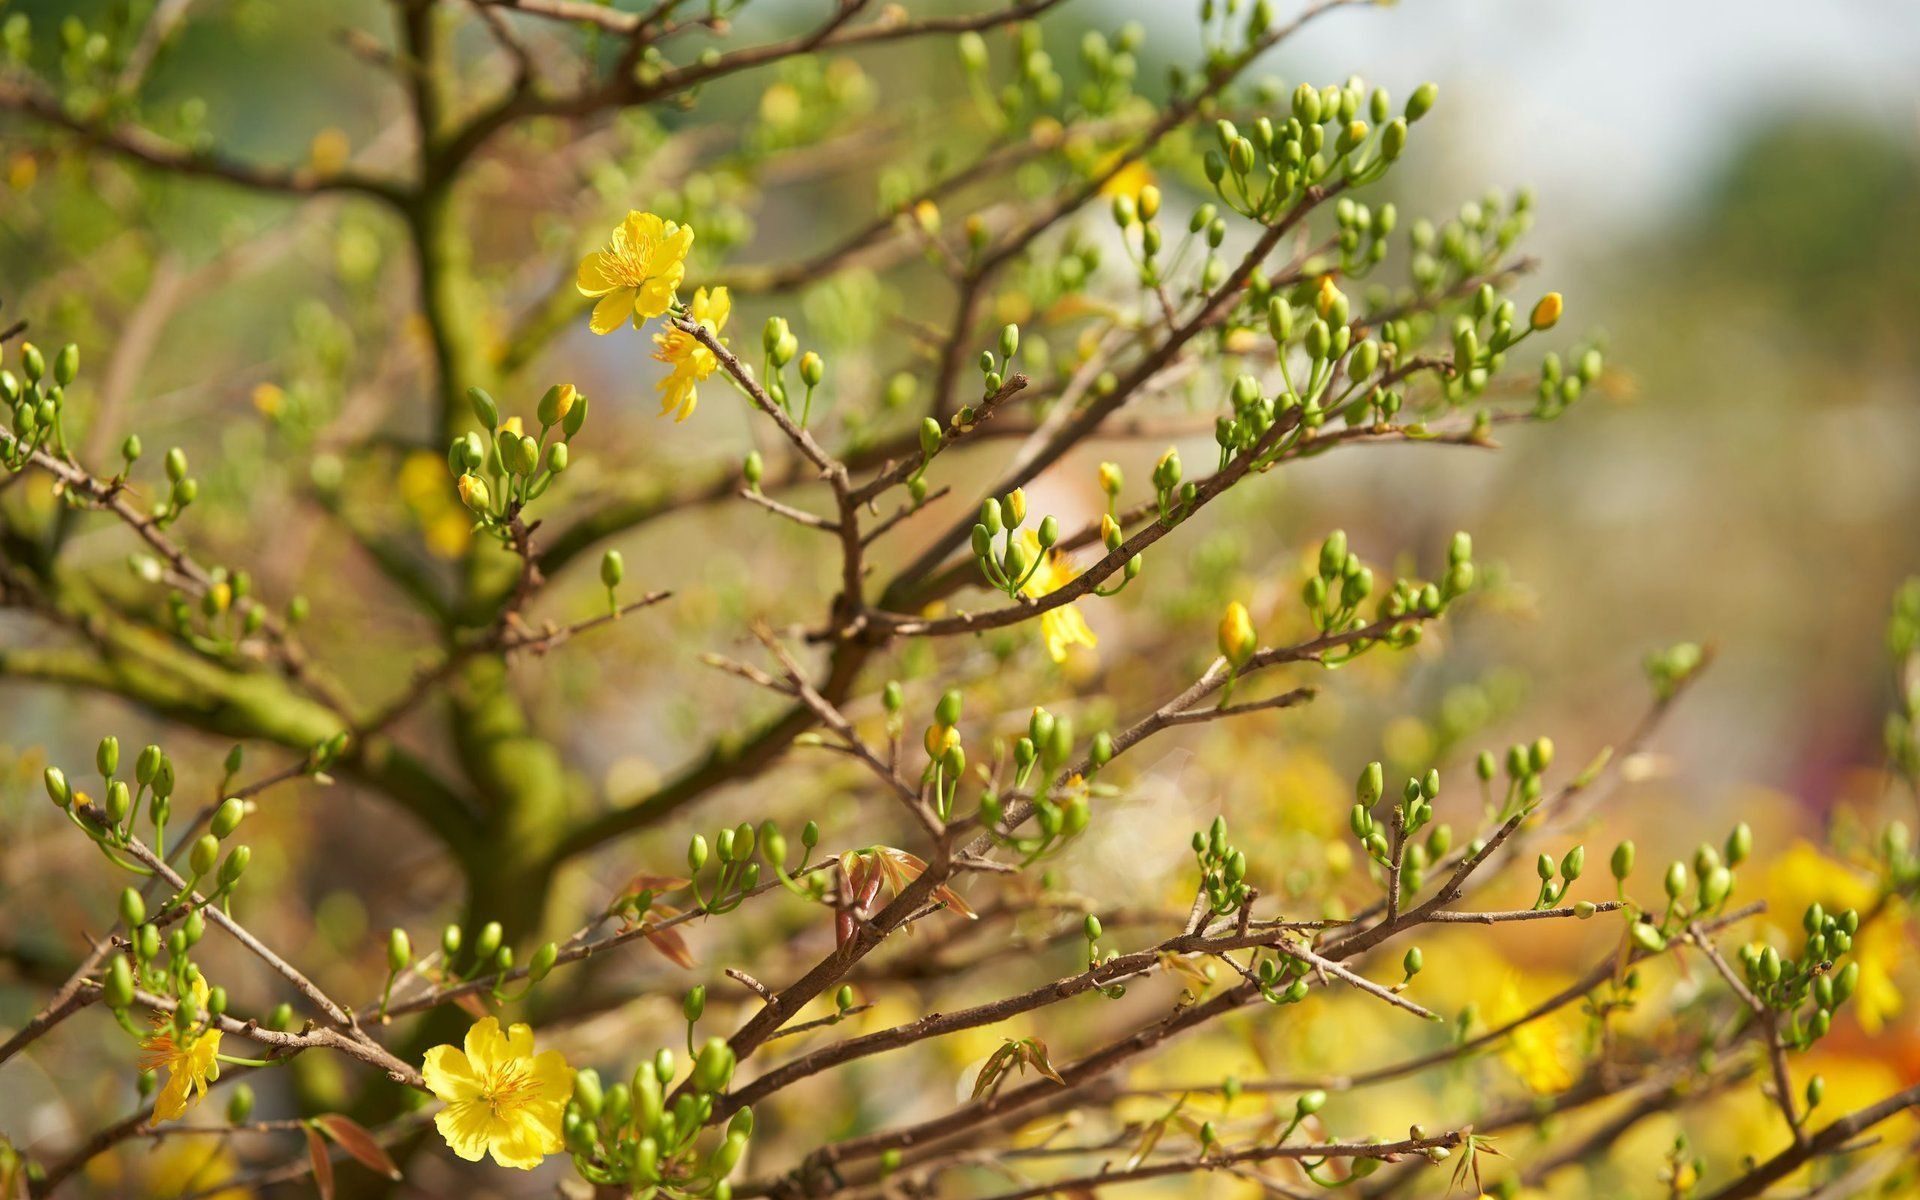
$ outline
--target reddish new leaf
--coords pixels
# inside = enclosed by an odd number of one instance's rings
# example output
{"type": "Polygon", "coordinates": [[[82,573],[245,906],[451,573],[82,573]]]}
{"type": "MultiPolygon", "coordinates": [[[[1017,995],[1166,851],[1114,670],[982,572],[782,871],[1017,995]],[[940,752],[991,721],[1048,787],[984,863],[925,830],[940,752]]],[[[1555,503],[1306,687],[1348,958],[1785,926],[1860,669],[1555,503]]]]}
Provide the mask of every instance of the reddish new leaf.
{"type": "Polygon", "coordinates": [[[315,1118],[315,1123],[353,1158],[369,1169],[397,1182],[402,1176],[401,1171],[369,1131],[351,1119],[341,1114],[326,1114],[315,1118]]]}
{"type": "Polygon", "coordinates": [[[334,1200],[334,1171],[327,1144],[316,1129],[309,1125],[305,1129],[312,1172],[318,1194],[321,1200],[334,1200]]]}

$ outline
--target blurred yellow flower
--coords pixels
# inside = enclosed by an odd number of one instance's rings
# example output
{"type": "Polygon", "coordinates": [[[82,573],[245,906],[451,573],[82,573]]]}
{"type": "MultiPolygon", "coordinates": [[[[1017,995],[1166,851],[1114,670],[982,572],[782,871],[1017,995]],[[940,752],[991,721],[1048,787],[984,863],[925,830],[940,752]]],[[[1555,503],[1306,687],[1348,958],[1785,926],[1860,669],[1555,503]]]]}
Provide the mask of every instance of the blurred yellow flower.
{"type": "Polygon", "coordinates": [[[500,1166],[530,1170],[546,1156],[563,1149],[562,1117],[573,1087],[571,1068],[557,1050],[534,1054],[532,1030],[526,1024],[514,1024],[503,1032],[497,1018],[488,1016],[471,1027],[464,1040],[464,1051],[451,1045],[439,1045],[427,1051],[422,1073],[429,1090],[447,1105],[435,1117],[435,1125],[457,1156],[475,1162],[489,1152],[500,1166]]]}
{"type": "MultiPolygon", "coordinates": [[[[1557,1094],[1572,1086],[1576,1079],[1576,1073],[1561,1032],[1553,1026],[1551,1016],[1525,1023],[1509,1033],[1501,1053],[1502,1061],[1536,1094],[1557,1094]]],[[[1528,1014],[1530,1007],[1522,998],[1516,975],[1510,971],[1504,978],[1489,1020],[1495,1028],[1528,1014]]]]}
{"type": "Polygon", "coordinates": [[[576,286],[581,295],[598,298],[589,323],[595,334],[609,334],[631,315],[635,329],[645,320],[665,314],[685,273],[685,258],[694,239],[694,230],[649,213],[631,211],[622,224],[612,232],[607,249],[590,253],[580,262],[576,286]]]}
{"type": "MultiPolygon", "coordinates": [[[[1097,645],[1097,639],[1074,604],[1068,603],[1041,613],[1042,638],[1050,656],[1055,663],[1065,662],[1069,646],[1083,645],[1091,649],[1097,645]]],[[[1028,552],[1040,560],[1021,590],[1030,597],[1038,598],[1056,591],[1073,580],[1076,575],[1070,564],[1058,550],[1041,551],[1037,532],[1027,529],[1023,535],[1028,552]]]]}
{"type": "MultiPolygon", "coordinates": [[[[676,421],[684,421],[694,410],[697,403],[696,384],[708,378],[720,364],[717,355],[692,335],[678,328],[670,328],[653,336],[658,349],[654,355],[655,360],[673,366],[671,374],[656,386],[663,396],[661,416],[673,411],[676,421]]],[[[716,287],[711,294],[705,289],[696,290],[691,307],[691,318],[718,337],[730,316],[730,297],[726,287],[716,287]]]]}
{"type": "MultiPolygon", "coordinates": [[[[1122,195],[1137,199],[1143,189],[1153,184],[1155,179],[1153,171],[1141,160],[1135,159],[1121,167],[1100,185],[1099,192],[1102,196],[1110,197],[1122,195]]],[[[1103,172],[1111,169],[1118,155],[1114,154],[1105,158],[1097,169],[1103,172]]]]}
{"type": "MultiPolygon", "coordinates": [[[[222,1034],[218,1029],[202,1028],[182,1034],[165,1017],[156,1017],[156,1031],[142,1042],[141,1069],[154,1071],[164,1066],[169,1072],[167,1080],[155,1099],[152,1123],[178,1119],[188,1107],[206,1094],[209,1075],[214,1069],[222,1034]]],[[[209,990],[203,976],[192,983],[191,995],[199,1011],[204,1012],[209,990]]]]}

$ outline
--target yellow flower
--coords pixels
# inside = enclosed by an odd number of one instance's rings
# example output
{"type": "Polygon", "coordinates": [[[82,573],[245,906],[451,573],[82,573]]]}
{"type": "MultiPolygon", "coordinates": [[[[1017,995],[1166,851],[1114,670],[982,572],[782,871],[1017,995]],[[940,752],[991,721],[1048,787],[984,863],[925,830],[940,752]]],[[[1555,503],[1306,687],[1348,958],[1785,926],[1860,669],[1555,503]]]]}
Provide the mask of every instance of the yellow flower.
{"type": "MultiPolygon", "coordinates": [[[[179,1119],[189,1106],[205,1095],[209,1076],[214,1070],[222,1033],[216,1029],[203,1028],[180,1035],[165,1017],[156,1018],[156,1031],[142,1042],[142,1070],[156,1070],[164,1066],[170,1071],[167,1080],[155,1099],[152,1123],[179,1119]]],[[[204,977],[194,979],[191,994],[199,1011],[204,1012],[209,992],[204,977]]]]}
{"type": "MultiPolygon", "coordinates": [[[[1066,661],[1068,647],[1078,644],[1092,648],[1097,645],[1097,639],[1074,604],[1064,604],[1041,613],[1042,637],[1051,658],[1057,663],[1066,661]]],[[[1064,556],[1057,550],[1041,551],[1037,532],[1029,530],[1023,532],[1028,553],[1039,558],[1039,563],[1021,589],[1028,596],[1037,598],[1055,591],[1071,582],[1076,574],[1064,556]]]]}
{"type": "MultiPolygon", "coordinates": [[[[1123,195],[1137,199],[1144,189],[1153,185],[1155,178],[1153,171],[1142,160],[1134,159],[1123,165],[1100,185],[1098,194],[1108,197],[1123,195]]],[[[1112,169],[1120,154],[1116,152],[1104,157],[1096,166],[1096,172],[1103,173],[1112,169]]]]}
{"type": "Polygon", "coordinates": [[[429,1090],[447,1105],[435,1117],[436,1126],[457,1156],[475,1162],[489,1151],[500,1166],[531,1170],[543,1157],[563,1150],[562,1117],[573,1086],[571,1069],[557,1050],[534,1054],[532,1030],[525,1024],[514,1024],[503,1033],[497,1018],[488,1016],[471,1027],[464,1040],[464,1051],[451,1045],[439,1045],[427,1051],[422,1073],[429,1090]]]}
{"type": "Polygon", "coordinates": [[[693,230],[650,213],[631,211],[621,226],[613,231],[606,250],[589,253],[579,265],[576,287],[583,296],[599,298],[592,311],[590,326],[597,335],[611,333],[631,314],[635,329],[645,320],[662,315],[671,304],[674,293],[684,276],[685,258],[695,237],[693,230]]]}
{"type": "MultiPolygon", "coordinates": [[[[1561,1030],[1554,1026],[1552,1017],[1543,1017],[1523,1024],[1509,1034],[1500,1055],[1506,1065],[1536,1094],[1557,1094],[1572,1086],[1577,1078],[1561,1030]]],[[[1503,981],[1491,1021],[1496,1027],[1527,1014],[1532,1008],[1522,1000],[1515,975],[1509,972],[1503,981]]]]}
{"type": "Polygon", "coordinates": [[[1221,654],[1236,668],[1245,664],[1255,650],[1257,643],[1257,635],[1248,612],[1244,605],[1237,600],[1230,603],[1220,623],[1218,630],[1218,643],[1221,654]]]}
{"type": "MultiPolygon", "coordinates": [[[[658,349],[653,358],[674,368],[671,374],[656,386],[663,395],[661,416],[673,411],[676,421],[683,421],[693,412],[697,403],[696,384],[708,378],[718,367],[719,361],[714,352],[690,334],[678,328],[670,328],[653,336],[658,349]]],[[[709,330],[718,338],[730,315],[730,297],[726,287],[716,287],[710,295],[706,289],[696,291],[691,307],[692,319],[709,330]]]]}

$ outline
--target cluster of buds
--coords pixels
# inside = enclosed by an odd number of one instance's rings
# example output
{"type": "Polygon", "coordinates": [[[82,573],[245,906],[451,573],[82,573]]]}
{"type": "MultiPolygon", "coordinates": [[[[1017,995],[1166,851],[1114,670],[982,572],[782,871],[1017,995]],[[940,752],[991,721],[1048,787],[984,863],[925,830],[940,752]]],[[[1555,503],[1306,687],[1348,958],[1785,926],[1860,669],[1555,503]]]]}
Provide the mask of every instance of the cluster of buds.
{"type": "Polygon", "coordinates": [[[774,316],[768,318],[763,328],[763,344],[765,387],[768,395],[788,413],[793,411],[785,370],[798,359],[797,374],[803,393],[798,422],[804,428],[809,420],[815,392],[824,380],[824,360],[815,350],[801,352],[797,338],[785,317],[774,316]]]}
{"type": "MultiPolygon", "coordinates": [[[[1090,786],[1078,775],[1062,775],[1073,756],[1076,742],[1072,718],[1036,706],[1031,713],[1026,731],[1012,742],[1013,788],[1034,792],[1033,834],[1020,834],[1000,831],[1005,809],[998,791],[990,787],[983,792],[977,812],[981,825],[995,840],[1022,853],[1029,864],[1059,847],[1064,841],[1083,831],[1091,821],[1090,786]]],[[[1103,730],[1091,738],[1088,763],[1097,772],[1113,755],[1111,736],[1103,730]]]]}
{"type": "Polygon", "coordinates": [[[1805,910],[1802,923],[1805,941],[1799,957],[1784,957],[1772,944],[1752,943],[1742,947],[1739,956],[1749,989],[1762,1004],[1789,1019],[1780,1032],[1784,1043],[1804,1051],[1829,1032],[1834,1012],[1854,994],[1860,978],[1860,964],[1851,960],[1841,967],[1836,960],[1850,952],[1861,919],[1852,908],[1838,915],[1826,912],[1817,901],[1805,910]]]}
{"type": "Polygon", "coordinates": [[[1488,192],[1481,200],[1463,203],[1456,216],[1438,225],[1424,218],[1415,221],[1410,230],[1413,253],[1409,265],[1410,275],[1422,294],[1436,295],[1498,267],[1502,256],[1518,241],[1531,224],[1533,199],[1530,191],[1522,190],[1510,201],[1499,191],[1488,192]]]}
{"type": "Polygon", "coordinates": [[[1043,566],[1046,556],[1060,540],[1059,520],[1051,515],[1044,517],[1033,531],[1023,535],[1022,527],[1028,514],[1024,490],[1016,488],[998,501],[991,497],[984,501],[971,535],[971,549],[984,577],[998,590],[1010,597],[1018,597],[1043,566]]]}
{"type": "Polygon", "coordinates": [[[1576,845],[1563,856],[1556,865],[1552,855],[1542,852],[1536,860],[1536,872],[1541,882],[1533,907],[1536,910],[1545,910],[1564,900],[1573,883],[1583,874],[1585,859],[1584,845],[1576,845]]]}
{"type": "Polygon", "coordinates": [[[998,344],[999,354],[997,360],[992,350],[982,351],[977,364],[983,381],[982,399],[989,398],[1000,390],[1020,346],[1020,330],[1017,324],[1008,324],[1002,328],[998,344]]]}
{"type": "Polygon", "coordinates": [[[1201,871],[1200,889],[1215,917],[1231,914],[1250,902],[1253,892],[1247,883],[1248,863],[1246,854],[1229,841],[1225,817],[1217,815],[1207,831],[1193,833],[1191,846],[1201,871]]]}
{"type": "Polygon", "coordinates": [[[1341,274],[1351,278],[1360,278],[1385,259],[1388,248],[1388,239],[1398,225],[1398,210],[1393,203],[1384,203],[1377,209],[1351,197],[1342,196],[1336,204],[1337,242],[1341,274]]]}
{"type": "Polygon", "coordinates": [[[751,1107],[736,1111],[719,1137],[701,1137],[717,1098],[729,1085],[736,1065],[736,1055],[723,1039],[711,1038],[694,1054],[688,1076],[674,1089],[678,1065],[671,1049],[663,1049],[635,1069],[629,1081],[605,1086],[598,1072],[590,1068],[578,1071],[562,1125],[566,1146],[580,1175],[591,1183],[636,1195],[665,1195],[730,1200],[733,1191],[727,1179],[743,1156],[755,1124],[751,1107]]]}
{"type": "MultiPolygon", "coordinates": [[[[12,473],[21,470],[36,451],[45,449],[64,459],[69,455],[64,425],[66,390],[78,375],[79,347],[70,343],[57,352],[50,365],[44,352],[32,342],[22,342],[19,352],[19,375],[9,368],[0,368],[0,400],[11,410],[11,435],[0,451],[0,464],[12,473]]],[[[134,443],[134,457],[138,457],[138,445],[134,443]]]]}
{"type": "MultiPolygon", "coordinates": [[[[1502,369],[1508,352],[1534,333],[1550,329],[1559,322],[1563,311],[1563,300],[1558,292],[1549,292],[1535,302],[1523,326],[1518,324],[1518,312],[1512,300],[1501,296],[1492,283],[1483,283],[1476,291],[1469,309],[1456,315],[1451,329],[1452,369],[1446,384],[1446,397],[1453,402],[1483,394],[1491,377],[1502,369]]],[[[1557,357],[1547,359],[1557,367],[1557,357]]],[[[1598,371],[1597,350],[1596,355],[1595,375],[1598,371]]]]}
{"type": "Polygon", "coordinates": [[[921,778],[922,787],[931,789],[935,811],[944,820],[950,819],[959,785],[966,771],[966,755],[957,726],[962,716],[963,696],[957,689],[947,689],[936,703],[932,722],[923,734],[923,745],[928,761],[921,778]]]}
{"type": "MultiPolygon", "coordinates": [[[[1342,653],[1329,657],[1328,663],[1346,662],[1378,642],[1402,649],[1418,641],[1422,631],[1418,620],[1442,614],[1451,603],[1472,588],[1475,577],[1470,536],[1460,531],[1449,542],[1447,571],[1438,582],[1424,582],[1412,577],[1400,577],[1377,604],[1375,619],[1380,622],[1400,622],[1381,632],[1377,638],[1358,639],[1342,653]]],[[[1346,632],[1365,624],[1359,610],[1375,590],[1374,574],[1349,547],[1345,533],[1336,529],[1322,543],[1316,571],[1303,585],[1302,597],[1317,627],[1326,635],[1346,632]]]]}
{"type": "MultiPolygon", "coordinates": [[[[148,1034],[134,1026],[127,1012],[139,990],[174,1000],[173,1026],[176,1036],[184,1039],[227,1008],[224,988],[209,988],[190,954],[205,934],[207,906],[226,903],[251,862],[251,848],[244,844],[225,847],[249,810],[245,801],[231,797],[210,811],[205,829],[187,848],[188,871],[180,886],[168,893],[156,887],[162,876],[150,863],[165,859],[165,840],[176,783],[175,767],[158,745],[148,745],[135,757],[131,783],[119,775],[121,756],[118,739],[108,735],[97,745],[95,763],[105,798],[98,803],[74,788],[60,767],[47,767],[43,780],[50,799],[101,848],[107,859],[145,882],[121,891],[116,912],[126,931],[123,950],[111,959],[102,980],[103,1000],[126,1031],[143,1040],[148,1034]],[[153,829],[151,846],[136,846],[134,828],[142,811],[153,829]]],[[[152,1081],[143,1077],[143,1095],[152,1081]]]]}
{"type": "MultiPolygon", "coordinates": [[[[1401,889],[1408,894],[1419,891],[1429,870],[1452,848],[1452,829],[1447,824],[1434,824],[1434,803],[1440,792],[1440,777],[1437,769],[1429,769],[1420,779],[1409,778],[1385,818],[1374,812],[1384,794],[1384,770],[1381,762],[1368,762],[1355,783],[1355,802],[1349,814],[1349,828],[1381,879],[1386,871],[1397,871],[1401,889]],[[1415,836],[1432,825],[1424,839],[1415,836]]],[[[1409,962],[1408,978],[1418,970],[1418,958],[1409,962]]]]}
{"type": "Polygon", "coordinates": [[[482,431],[470,431],[454,439],[447,455],[461,503],[476,516],[475,528],[507,541],[510,528],[525,506],[545,492],[570,463],[570,442],[583,426],[588,412],[587,399],[570,384],[558,384],[548,389],[536,406],[539,436],[528,435],[518,415],[502,422],[497,404],[482,388],[469,388],[468,398],[482,431]]]}
{"type": "Polygon", "coordinates": [[[1599,379],[1604,368],[1604,357],[1597,347],[1589,346],[1575,350],[1571,356],[1571,366],[1566,365],[1557,354],[1550,353],[1543,358],[1534,414],[1541,419],[1551,419],[1560,415],[1584,393],[1585,389],[1599,379]]]}
{"type": "Polygon", "coordinates": [[[1502,822],[1519,813],[1531,810],[1542,798],[1544,773],[1553,762],[1555,747],[1551,738],[1540,736],[1531,743],[1513,743],[1504,755],[1505,789],[1498,805],[1494,803],[1493,784],[1502,769],[1492,750],[1482,750],[1476,758],[1475,771],[1480,781],[1489,814],[1502,822]]]}
{"type": "MultiPolygon", "coordinates": [[[[1668,864],[1662,880],[1667,903],[1658,920],[1645,913],[1630,928],[1631,937],[1643,948],[1653,952],[1665,947],[1669,939],[1694,920],[1722,911],[1734,893],[1737,880],[1734,870],[1751,855],[1753,835],[1749,826],[1740,822],[1730,831],[1721,848],[1703,842],[1693,854],[1691,872],[1687,862],[1676,859],[1668,864]]],[[[1614,851],[1610,867],[1625,899],[1624,883],[1634,866],[1635,850],[1631,841],[1622,841],[1614,851]]]]}
{"type": "Polygon", "coordinates": [[[711,915],[724,914],[738,907],[760,883],[761,865],[753,859],[759,836],[752,823],[742,822],[737,827],[719,830],[711,846],[703,835],[696,834],[690,839],[687,854],[691,890],[698,908],[711,915]],[[717,863],[717,876],[713,882],[711,897],[703,888],[699,877],[711,859],[717,863]]]}
{"type": "Polygon", "coordinates": [[[1405,150],[1410,125],[1430,111],[1438,92],[1435,84],[1421,84],[1396,118],[1390,96],[1383,88],[1368,89],[1357,76],[1343,84],[1317,89],[1303,82],[1293,93],[1291,110],[1278,121],[1262,116],[1245,133],[1224,117],[1215,124],[1217,147],[1206,152],[1204,171],[1223,204],[1263,224],[1270,223],[1309,188],[1322,185],[1337,177],[1354,186],[1378,181],[1405,150]]]}

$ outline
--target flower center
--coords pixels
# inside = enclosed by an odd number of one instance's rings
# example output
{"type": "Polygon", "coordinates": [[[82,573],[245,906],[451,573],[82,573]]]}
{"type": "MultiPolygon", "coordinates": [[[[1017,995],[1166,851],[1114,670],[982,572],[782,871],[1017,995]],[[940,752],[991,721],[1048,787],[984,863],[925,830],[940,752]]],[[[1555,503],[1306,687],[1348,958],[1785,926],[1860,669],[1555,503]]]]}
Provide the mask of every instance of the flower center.
{"type": "Polygon", "coordinates": [[[530,1072],[520,1063],[502,1064],[493,1074],[481,1098],[497,1118],[507,1116],[529,1103],[535,1098],[536,1084],[530,1072]]]}
{"type": "Polygon", "coordinates": [[[643,240],[636,244],[630,243],[623,237],[616,237],[609,249],[605,265],[605,273],[622,287],[637,288],[643,286],[650,277],[647,267],[647,262],[655,248],[650,241],[643,240]]]}

